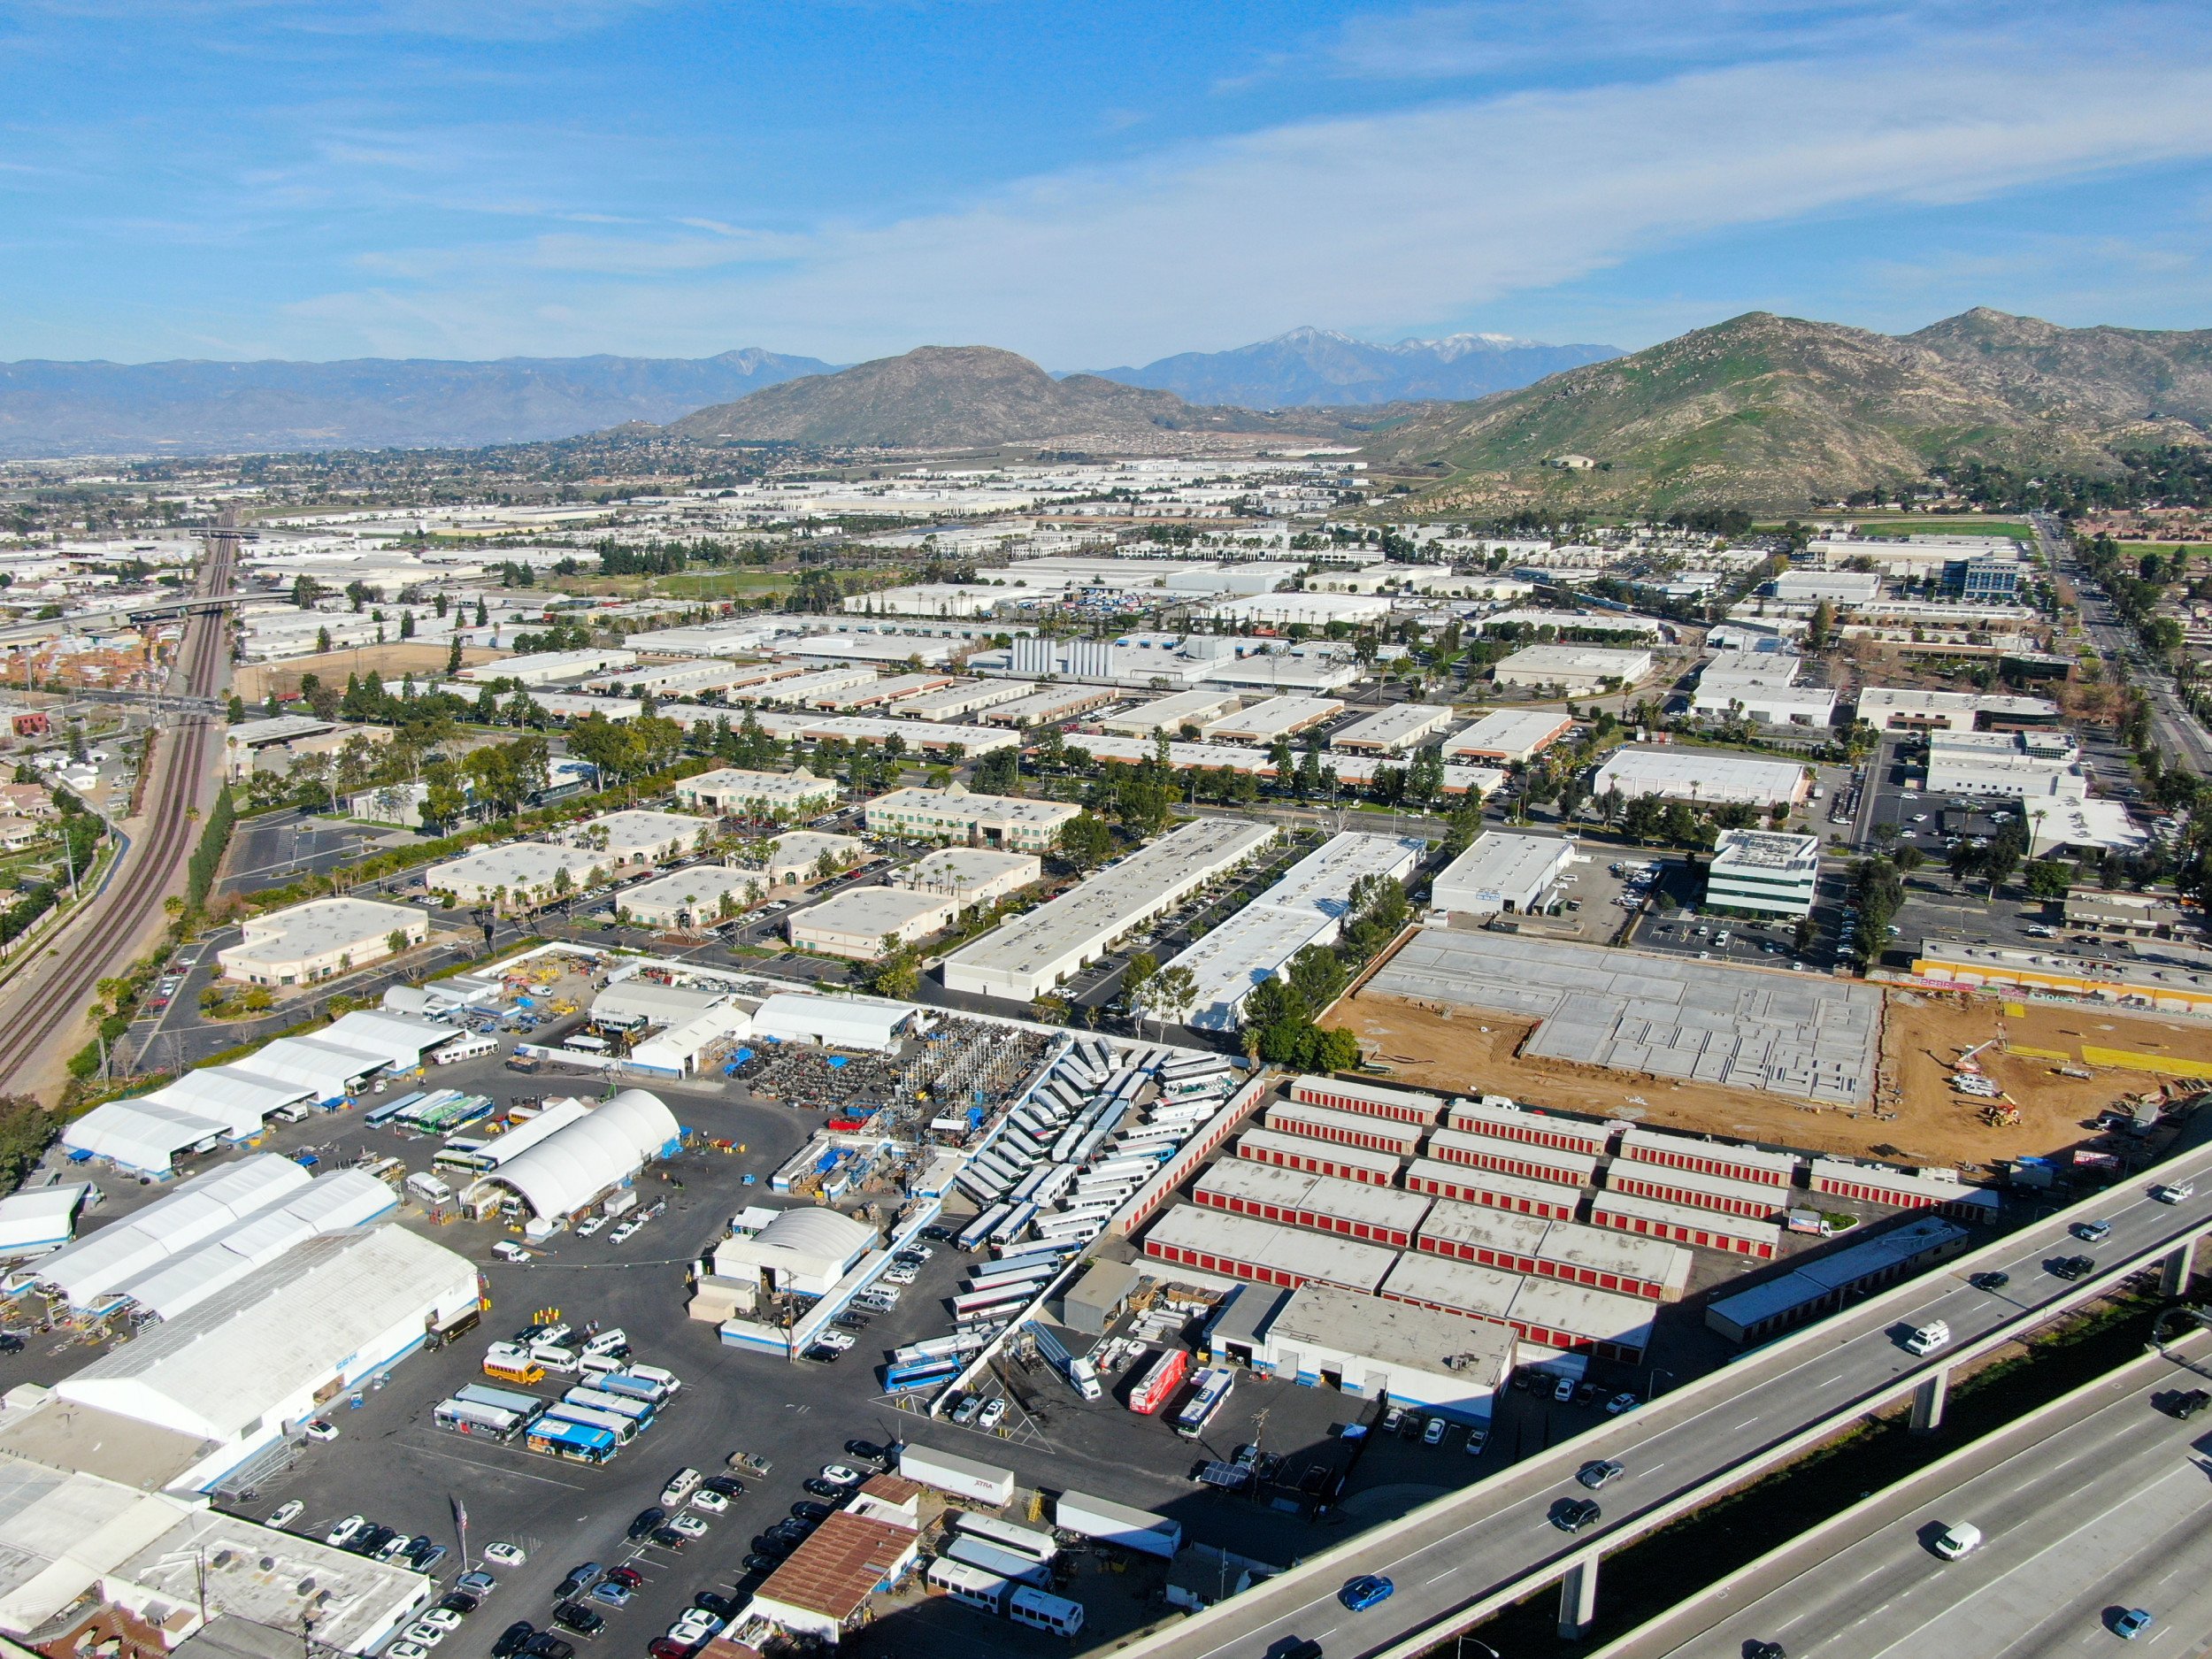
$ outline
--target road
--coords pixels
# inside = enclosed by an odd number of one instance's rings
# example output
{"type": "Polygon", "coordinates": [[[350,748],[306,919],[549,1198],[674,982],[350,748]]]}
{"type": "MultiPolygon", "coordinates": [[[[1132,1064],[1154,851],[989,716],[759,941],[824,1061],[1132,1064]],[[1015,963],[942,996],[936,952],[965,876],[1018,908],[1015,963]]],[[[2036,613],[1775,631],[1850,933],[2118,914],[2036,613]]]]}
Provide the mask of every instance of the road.
{"type": "MultiPolygon", "coordinates": [[[[147,813],[104,887],[0,994],[0,1072],[12,1088],[52,1100],[65,1079],[65,1056],[87,1040],[87,1011],[96,999],[97,982],[127,966],[159,922],[163,899],[178,888],[201,827],[195,811],[220,764],[221,729],[204,714],[188,713],[161,728],[147,786],[147,813]]],[[[207,610],[191,614],[179,648],[173,677],[180,688],[196,696],[210,696],[224,683],[229,659],[229,629],[226,612],[207,610]]],[[[215,595],[227,591],[238,546],[234,536],[216,535],[199,574],[200,591],[215,595]]]]}
{"type": "Polygon", "coordinates": [[[2177,1420],[2154,1402],[2207,1384],[2200,1341],[2185,1349],[2143,1357],[2062,1402],[1967,1447],[1754,1563],[1739,1575],[1609,1644],[1594,1659],[1739,1659],[1755,1641],[1779,1641],[1788,1652],[1835,1659],[1897,1659],[1907,1654],[1942,1654],[1946,1659],[2042,1659],[2107,1640],[2110,1610],[2143,1606],[2159,1620],[2153,1631],[2188,1652],[2212,1633],[2212,1527],[2204,1524],[2212,1467],[2205,1455],[2208,1419],[2177,1420]],[[1987,1540],[1971,1555],[1947,1563],[1927,1547],[1934,1532],[1962,1521],[1978,1526],[1987,1540]]]}
{"type": "MultiPolygon", "coordinates": [[[[2097,652],[2110,664],[2128,664],[2143,654],[2139,640],[2105,599],[2082,593],[2083,584],[2092,579],[2073,557],[2061,527],[2047,514],[2032,516],[2047,564],[2067,577],[2077,590],[2083,626],[2097,652]]],[[[2147,663],[2132,666],[2131,680],[2147,696],[2156,744],[2170,762],[2178,760],[2200,775],[2212,776],[2212,738],[2180,702],[2170,675],[2147,663]]]]}
{"type": "Polygon", "coordinates": [[[2046,1262],[2093,1248],[2101,1269],[2088,1283],[2112,1278],[2124,1263],[2151,1257],[2162,1243],[2212,1225],[2212,1147],[2198,1146],[2162,1165],[2161,1179],[2193,1178],[2203,1190],[2175,1207],[2155,1203],[2140,1179],[2108,1194],[2096,1213],[2111,1225],[2111,1236],[2091,1248],[2069,1237],[2060,1218],[2046,1218],[2009,1235],[1971,1265],[2007,1271],[2012,1282],[1993,1294],[1968,1286],[1962,1268],[1939,1267],[1893,1296],[1861,1303],[1833,1316],[1798,1340],[1753,1350],[1728,1368],[1338,1549],[1307,1571],[1289,1573],[1125,1650],[1121,1658],[1245,1659],[1302,1640],[1317,1640],[1336,1659],[1439,1639],[1559,1578],[1595,1549],[1625,1542],[1708,1501],[1719,1486],[1786,1460],[1810,1440],[1806,1432],[1903,1396],[1936,1367],[1905,1352],[1899,1337],[1906,1327],[1940,1317],[1953,1329],[1952,1357],[1982,1339],[2023,1333],[2079,1294],[2046,1270],[2046,1262]],[[1548,1524],[1549,1508],[1563,1496],[1585,1496],[1571,1475],[1584,1459],[1619,1460],[1627,1471],[1602,1493],[1603,1518],[1595,1528],[1572,1539],[1548,1524]],[[1392,1578],[1396,1594],[1366,1613],[1349,1614],[1335,1598],[1344,1582],[1364,1572],[1392,1578]]]}

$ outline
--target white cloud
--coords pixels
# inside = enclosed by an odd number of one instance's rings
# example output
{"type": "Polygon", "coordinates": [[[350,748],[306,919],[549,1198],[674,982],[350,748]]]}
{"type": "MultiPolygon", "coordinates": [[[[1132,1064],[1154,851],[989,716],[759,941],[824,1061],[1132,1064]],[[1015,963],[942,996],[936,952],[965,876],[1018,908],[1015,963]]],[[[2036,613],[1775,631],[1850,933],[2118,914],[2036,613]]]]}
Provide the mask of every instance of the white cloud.
{"type": "Polygon", "coordinates": [[[1379,331],[1449,318],[1704,234],[1893,204],[1962,203],[2023,187],[2212,154],[2212,63],[2185,44],[2129,53],[2108,35],[2093,50],[2019,49],[2000,39],[1956,40],[1897,57],[1754,64],[1641,84],[1517,94],[1372,116],[1294,124],[1156,155],[1138,164],[1033,177],[952,211],[879,225],[753,232],[704,210],[663,234],[606,236],[584,232],[440,252],[425,269],[403,251],[392,257],[434,285],[425,293],[325,296],[311,310],[324,326],[351,315],[378,334],[429,314],[489,331],[485,348],[549,349],[541,320],[558,312],[580,332],[558,349],[697,349],[759,339],[844,360],[929,342],[1002,342],[1060,365],[1128,361],[1170,350],[1240,343],[1307,320],[1379,331]]]}

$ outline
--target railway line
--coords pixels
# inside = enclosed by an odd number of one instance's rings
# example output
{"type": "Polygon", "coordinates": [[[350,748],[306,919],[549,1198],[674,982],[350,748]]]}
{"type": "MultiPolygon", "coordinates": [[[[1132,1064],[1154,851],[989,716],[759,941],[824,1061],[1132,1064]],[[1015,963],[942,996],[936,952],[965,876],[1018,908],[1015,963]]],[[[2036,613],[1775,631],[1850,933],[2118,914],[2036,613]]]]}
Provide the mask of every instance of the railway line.
{"type": "MultiPolygon", "coordinates": [[[[153,761],[157,775],[146,828],[127,846],[108,884],[0,998],[0,1076],[15,1087],[32,1089],[46,1079],[37,1064],[52,1045],[74,1034],[96,997],[98,982],[125,965],[150,917],[157,914],[180,868],[190,856],[198,824],[192,812],[209,768],[219,759],[220,727],[207,713],[189,712],[161,728],[153,761]]],[[[194,697],[210,697],[219,687],[228,652],[228,622],[219,607],[190,613],[180,644],[174,674],[180,690],[194,697]]],[[[238,544],[234,536],[212,535],[199,586],[202,595],[221,595],[228,588],[238,544]]]]}

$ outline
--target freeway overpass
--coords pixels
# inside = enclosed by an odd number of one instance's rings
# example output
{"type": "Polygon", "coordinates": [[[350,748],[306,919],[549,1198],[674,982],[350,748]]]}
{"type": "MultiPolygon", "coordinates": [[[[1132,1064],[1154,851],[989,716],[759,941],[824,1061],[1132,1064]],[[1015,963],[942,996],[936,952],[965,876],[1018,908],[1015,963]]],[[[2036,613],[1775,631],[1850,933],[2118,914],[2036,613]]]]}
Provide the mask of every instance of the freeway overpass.
{"type": "Polygon", "coordinates": [[[1601,1556],[1794,1457],[1866,1413],[1911,1396],[1916,1425],[1939,1423],[1951,1372],[2139,1271],[2163,1267],[2170,1290],[2179,1290],[2198,1240],[2212,1229],[2212,1146],[2196,1145],[2159,1166],[2157,1179],[2193,1180],[2203,1189],[2176,1206],[2152,1201],[2145,1177],[2057,1212],[1759,1349],[1678,1390],[1310,1560],[1287,1573],[1118,1650],[1118,1659],[1259,1659],[1306,1640],[1320,1641],[1329,1659],[1376,1655],[1409,1659],[1554,1583],[1560,1584],[1562,1634],[1583,1634],[1594,1617],[1601,1556]],[[1594,1529],[1572,1538],[1548,1524],[1549,1507],[1563,1496],[1587,1496],[1571,1477],[1586,1460],[1619,1460],[1626,1473],[1600,1494],[1604,1517],[1594,1529]],[[1364,1613],[1348,1613],[1335,1595],[1348,1579],[1369,1572],[1393,1578],[1394,1596],[1364,1613]],[[1939,1317],[1952,1327],[1953,1344],[1932,1356],[1915,1357],[1900,1345],[1903,1329],[1939,1317]],[[2079,1282],[2055,1278],[2045,1264],[2085,1251],[2098,1267],[2079,1282]],[[2105,1220],[2111,1236],[2088,1247],[2069,1234],[2070,1224],[2105,1220]],[[1994,1270],[2008,1272],[2011,1283],[1995,1294],[1971,1287],[1967,1275],[1994,1270]]]}
{"type": "Polygon", "coordinates": [[[110,625],[232,609],[246,603],[281,596],[266,594],[228,593],[221,595],[147,595],[113,604],[80,611],[56,618],[27,619],[0,626],[0,645],[93,630],[110,625]]]}
{"type": "Polygon", "coordinates": [[[2145,1607],[2188,1642],[2212,1633],[2212,1530],[2202,1524],[2209,1465],[2200,1450],[2212,1420],[2179,1420],[2160,1410],[2160,1399],[2208,1385],[2200,1339],[2134,1361],[1867,1498],[1600,1650],[1592,1659],[1738,1659],[1757,1641],[1831,1659],[1882,1659],[1904,1654],[1942,1654],[1946,1659],[2047,1659],[2098,1640],[2109,1607],[2145,1607]],[[1927,1547],[1933,1532],[1962,1521],[1978,1526],[1987,1541],[1971,1555],[1947,1563],[1927,1547]]]}

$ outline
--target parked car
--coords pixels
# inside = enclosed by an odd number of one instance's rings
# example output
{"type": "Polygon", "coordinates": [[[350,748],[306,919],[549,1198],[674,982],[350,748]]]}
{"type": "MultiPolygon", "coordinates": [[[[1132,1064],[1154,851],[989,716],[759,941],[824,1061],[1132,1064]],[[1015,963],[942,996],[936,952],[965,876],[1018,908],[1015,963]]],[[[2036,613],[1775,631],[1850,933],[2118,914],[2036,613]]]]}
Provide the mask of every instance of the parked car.
{"type": "Polygon", "coordinates": [[[512,1659],[536,1633],[534,1627],[528,1621],[517,1621],[505,1629],[491,1647],[491,1659],[512,1659]]]}
{"type": "MultiPolygon", "coordinates": [[[[496,1579],[489,1573],[480,1571],[472,1571],[463,1574],[455,1581],[455,1588],[479,1598],[488,1596],[496,1587],[496,1579]]],[[[438,1549],[442,1552],[443,1546],[436,1546],[438,1549]]]]}
{"type": "Polygon", "coordinates": [[[571,1570],[555,1592],[556,1601],[566,1601],[583,1592],[599,1580],[605,1570],[600,1563],[586,1562],[571,1570]]]}
{"type": "Polygon", "coordinates": [[[1446,1420],[1440,1417],[1432,1417],[1428,1419],[1422,1434],[1423,1444],[1431,1447],[1440,1446],[1445,1438],[1448,1425],[1446,1420]]]}
{"type": "Polygon", "coordinates": [[[1606,1403],[1605,1409],[1609,1416],[1617,1416],[1632,1409],[1641,1402],[1633,1393],[1624,1392],[1616,1394],[1606,1403]]]}
{"type": "Polygon", "coordinates": [[[604,1576],[606,1580],[619,1583],[634,1591],[642,1586],[645,1581],[644,1575],[634,1567],[624,1565],[609,1570],[604,1576]]]}
{"type": "Polygon", "coordinates": [[[568,1601],[556,1607],[552,1621],[562,1627],[583,1635],[593,1635],[606,1628],[604,1616],[580,1602],[568,1601]]]}
{"type": "Polygon", "coordinates": [[[626,1607],[635,1593],[627,1586],[611,1581],[605,1581],[593,1587],[589,1594],[590,1600],[618,1610],[626,1607]]]}
{"type": "Polygon", "coordinates": [[[802,1482],[802,1489],[815,1497],[828,1499],[841,1499],[846,1495],[846,1489],[816,1477],[811,1477],[802,1482]]]}
{"type": "Polygon", "coordinates": [[[521,1659],[575,1659],[575,1649],[572,1644],[546,1630],[534,1634],[520,1650],[521,1659]]]}
{"type": "Polygon", "coordinates": [[[690,1502],[691,1507],[710,1514],[718,1515],[726,1511],[731,1501],[726,1494],[710,1486],[703,1486],[700,1490],[693,1494],[690,1502]]]}
{"type": "Polygon", "coordinates": [[[710,1529],[708,1523],[695,1516],[687,1513],[675,1516],[668,1524],[668,1529],[686,1538],[694,1540],[706,1536],[710,1529]]]}
{"type": "Polygon", "coordinates": [[[1008,1408],[1003,1398],[994,1397],[984,1405],[977,1419],[977,1427],[985,1431],[995,1430],[1004,1418],[1008,1408]]]}
{"type": "Polygon", "coordinates": [[[318,1418],[310,1421],[305,1425],[303,1432],[308,1439],[323,1443],[334,1441],[340,1437],[340,1430],[326,1419],[318,1418]]]}
{"type": "Polygon", "coordinates": [[[271,1528],[280,1530],[287,1529],[304,1512],[304,1502],[296,1499],[287,1502],[272,1513],[265,1523],[271,1528]]]}
{"type": "Polygon", "coordinates": [[[804,1525],[810,1529],[826,1520],[836,1511],[829,1504],[803,1500],[793,1503],[790,1512],[792,1520],[804,1525]]]}
{"type": "Polygon", "coordinates": [[[675,1530],[672,1525],[664,1525],[656,1529],[649,1536],[651,1542],[661,1548],[674,1551],[680,1551],[687,1546],[689,1540],[687,1535],[675,1530]]]}

